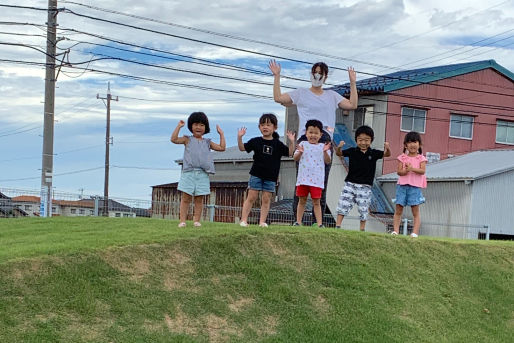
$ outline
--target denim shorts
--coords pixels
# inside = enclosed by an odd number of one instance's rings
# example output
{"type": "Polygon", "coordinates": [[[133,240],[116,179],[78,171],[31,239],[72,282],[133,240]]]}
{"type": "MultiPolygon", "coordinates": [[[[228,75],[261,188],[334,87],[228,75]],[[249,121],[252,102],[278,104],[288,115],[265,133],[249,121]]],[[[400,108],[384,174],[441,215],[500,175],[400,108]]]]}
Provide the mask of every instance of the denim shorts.
{"type": "Polygon", "coordinates": [[[177,189],[183,192],[193,196],[210,195],[210,184],[209,175],[203,170],[194,169],[196,170],[182,172],[177,189]]]}
{"type": "Polygon", "coordinates": [[[265,180],[261,178],[251,175],[248,184],[248,188],[254,190],[259,191],[263,191],[272,193],[275,192],[276,184],[276,182],[265,180]]]}
{"type": "Polygon", "coordinates": [[[395,203],[404,207],[407,206],[414,206],[422,204],[426,201],[421,191],[421,188],[413,186],[407,185],[396,185],[396,196],[395,203]]]}

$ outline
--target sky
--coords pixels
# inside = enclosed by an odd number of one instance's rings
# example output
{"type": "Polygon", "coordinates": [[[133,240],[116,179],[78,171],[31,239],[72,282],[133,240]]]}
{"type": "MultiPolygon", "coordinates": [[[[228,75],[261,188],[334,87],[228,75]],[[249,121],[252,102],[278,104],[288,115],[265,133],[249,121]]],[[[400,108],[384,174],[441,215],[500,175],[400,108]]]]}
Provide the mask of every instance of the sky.
{"type": "MultiPolygon", "coordinates": [[[[111,197],[151,200],[151,186],[179,181],[181,167],[174,162],[183,156],[183,146],[170,143],[170,136],[179,120],[186,120],[190,113],[203,110],[208,116],[212,132],[206,136],[219,143],[216,124],[224,130],[228,147],[237,145],[237,129],[243,125],[248,128],[245,140],[259,135],[258,119],[262,113],[273,112],[279,117],[279,134],[283,136],[285,108],[272,101],[272,76],[267,67],[271,55],[282,65],[282,92],[299,87],[308,87],[310,64],[324,60],[331,68],[327,83],[333,85],[348,83],[347,67],[353,66],[357,73],[357,80],[408,69],[493,59],[505,68],[514,71],[514,1],[404,1],[400,0],[330,1],[293,0],[289,1],[178,1],[168,0],[124,1],[121,7],[117,1],[59,1],[57,57],[62,65],[56,83],[54,135],[53,190],[75,194],[103,195],[104,180],[106,104],[96,96],[106,97],[108,82],[115,101],[111,101],[111,132],[109,193],[111,197]]],[[[0,25],[0,190],[40,190],[42,161],[46,44],[47,1],[27,0],[0,0],[2,19],[0,25]]]]}

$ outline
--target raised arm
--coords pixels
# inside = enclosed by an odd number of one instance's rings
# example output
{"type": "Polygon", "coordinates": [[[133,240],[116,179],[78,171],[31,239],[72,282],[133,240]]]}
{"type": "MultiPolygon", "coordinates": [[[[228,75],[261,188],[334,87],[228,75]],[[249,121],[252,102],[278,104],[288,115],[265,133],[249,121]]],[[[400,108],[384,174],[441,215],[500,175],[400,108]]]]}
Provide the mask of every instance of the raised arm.
{"type": "Polygon", "coordinates": [[[281,93],[280,84],[280,77],[281,67],[279,63],[274,60],[270,60],[269,64],[269,68],[272,73],[274,77],[273,92],[274,101],[284,106],[290,106],[294,104],[291,98],[287,93],[283,94],[281,93]]]}
{"type": "Polygon", "coordinates": [[[303,145],[299,144],[298,144],[295,152],[293,156],[293,158],[295,161],[299,161],[300,160],[302,155],[303,155],[304,150],[303,145]]]}
{"type": "Polygon", "coordinates": [[[172,133],[170,140],[172,142],[176,144],[187,144],[188,140],[186,137],[178,137],[180,129],[185,125],[185,122],[182,120],[180,120],[172,133]]]}
{"type": "Polygon", "coordinates": [[[390,157],[391,155],[390,146],[388,142],[384,142],[384,155],[382,156],[386,157],[390,157]]]}
{"type": "Polygon", "coordinates": [[[220,137],[220,142],[221,143],[217,144],[211,141],[210,146],[211,149],[217,151],[225,151],[226,145],[224,134],[223,130],[221,129],[219,125],[216,125],[217,132],[219,133],[220,137]]]}
{"type": "Polygon", "coordinates": [[[294,131],[289,131],[289,129],[286,133],[286,134],[288,138],[289,156],[292,156],[294,152],[296,140],[296,136],[294,131]]]}
{"type": "Polygon", "coordinates": [[[325,164],[329,164],[331,161],[331,154],[329,152],[331,147],[331,143],[329,142],[324,145],[323,150],[324,162],[325,164]]]}
{"type": "Polygon", "coordinates": [[[247,129],[245,128],[247,127],[241,127],[238,131],[237,138],[238,146],[240,151],[246,151],[245,147],[244,146],[244,142],[243,144],[242,138],[245,134],[247,129]]]}
{"type": "Polygon", "coordinates": [[[341,140],[335,150],[337,156],[342,156],[342,149],[345,144],[345,143],[342,139],[342,142],[341,140]]]}
{"type": "Polygon", "coordinates": [[[343,98],[339,103],[338,106],[342,109],[349,110],[353,110],[357,108],[358,101],[358,97],[356,83],[356,73],[352,66],[348,68],[348,73],[350,81],[350,99],[343,98]]]}

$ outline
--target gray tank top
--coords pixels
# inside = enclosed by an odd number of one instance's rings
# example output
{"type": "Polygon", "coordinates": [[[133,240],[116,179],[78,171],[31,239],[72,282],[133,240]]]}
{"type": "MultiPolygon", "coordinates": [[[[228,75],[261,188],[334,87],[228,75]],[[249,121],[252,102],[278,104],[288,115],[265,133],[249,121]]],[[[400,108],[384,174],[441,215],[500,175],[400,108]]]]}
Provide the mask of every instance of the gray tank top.
{"type": "Polygon", "coordinates": [[[210,150],[210,145],[211,139],[207,138],[203,138],[200,140],[192,136],[187,136],[183,136],[188,138],[188,142],[185,146],[183,161],[183,171],[191,171],[195,169],[200,169],[204,170],[207,174],[215,174],[215,170],[214,165],[212,154],[210,150]]]}

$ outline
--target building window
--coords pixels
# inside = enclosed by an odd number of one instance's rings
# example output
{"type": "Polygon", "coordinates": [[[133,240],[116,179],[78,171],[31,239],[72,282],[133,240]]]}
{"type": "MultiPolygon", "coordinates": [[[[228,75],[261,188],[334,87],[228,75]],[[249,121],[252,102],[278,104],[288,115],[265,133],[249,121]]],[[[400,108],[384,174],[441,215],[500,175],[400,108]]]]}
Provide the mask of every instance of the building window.
{"type": "Polygon", "coordinates": [[[406,107],[402,107],[401,120],[401,131],[415,131],[421,133],[425,133],[426,110],[417,109],[406,107]]]}
{"type": "Polygon", "coordinates": [[[115,213],[115,217],[121,217],[121,213],[115,213]]]}
{"type": "Polygon", "coordinates": [[[83,209],[79,209],[79,213],[82,215],[86,214],[85,213],[85,210],[83,209]]]}
{"type": "Polygon", "coordinates": [[[373,119],[373,106],[361,106],[363,107],[359,107],[355,110],[354,111],[353,130],[355,130],[359,127],[363,125],[368,125],[366,126],[372,127],[373,119]]]}
{"type": "Polygon", "coordinates": [[[450,121],[450,137],[459,138],[471,139],[472,135],[474,118],[472,116],[460,115],[452,114],[450,121]]]}
{"type": "Polygon", "coordinates": [[[30,205],[24,205],[25,210],[29,210],[29,212],[32,208],[32,206],[30,205]]]}
{"type": "Polygon", "coordinates": [[[77,212],[75,208],[71,208],[70,212],[72,213],[70,214],[76,214],[77,212]]]}
{"type": "Polygon", "coordinates": [[[94,210],[89,210],[90,215],[94,215],[94,210]]]}
{"type": "Polygon", "coordinates": [[[496,136],[496,143],[509,144],[514,144],[514,122],[511,122],[499,120],[497,121],[496,136]]]}
{"type": "Polygon", "coordinates": [[[55,213],[56,211],[56,207],[52,207],[52,212],[55,213]]]}
{"type": "Polygon", "coordinates": [[[132,217],[132,215],[128,213],[124,213],[123,216],[126,217],[132,217]]]}

